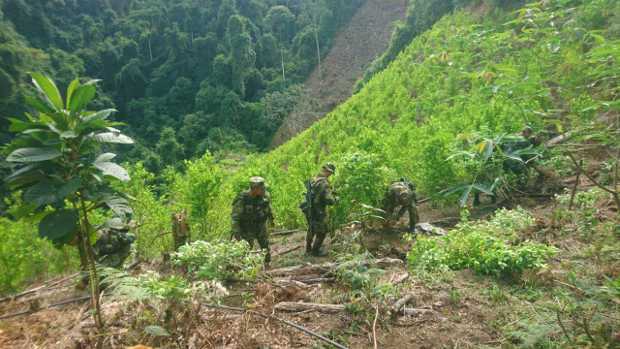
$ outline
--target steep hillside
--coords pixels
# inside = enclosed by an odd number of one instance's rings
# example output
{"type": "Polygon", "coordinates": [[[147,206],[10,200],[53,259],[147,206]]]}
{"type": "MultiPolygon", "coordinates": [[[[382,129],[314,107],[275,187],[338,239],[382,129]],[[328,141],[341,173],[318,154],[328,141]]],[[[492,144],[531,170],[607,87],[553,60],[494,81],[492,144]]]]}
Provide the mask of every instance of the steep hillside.
{"type": "MultiPolygon", "coordinates": [[[[460,12],[441,21],[430,31],[420,36],[384,71],[376,75],[365,88],[312,127],[269,154],[249,159],[248,164],[235,175],[225,180],[210,218],[223,232],[229,228],[226,216],[233,193],[251,175],[263,175],[271,186],[278,225],[291,226],[304,224],[297,206],[303,191],[303,181],[314,173],[325,160],[334,161],[340,168],[335,182],[343,184],[355,180],[367,180],[373,183],[341,188],[341,195],[347,199],[376,204],[382,195],[381,185],[397,176],[407,176],[415,181],[422,196],[436,196],[441,191],[452,186],[473,181],[478,174],[471,172],[466,163],[445,160],[475,134],[489,136],[518,132],[528,125],[548,138],[573,127],[580,128],[599,114],[613,113],[616,107],[619,51],[618,13],[608,9],[618,9],[616,1],[578,2],[577,10],[569,9],[559,1],[536,2],[521,11],[502,14],[460,12]]],[[[549,153],[546,162],[563,162],[561,154],[549,153]]],[[[341,204],[341,215],[353,206],[348,200],[341,204]]]]}
{"type": "Polygon", "coordinates": [[[390,37],[396,21],[403,19],[406,12],[408,0],[368,0],[357,12],[346,27],[337,35],[327,56],[322,63],[321,70],[317,66],[304,84],[304,89],[297,105],[293,111],[284,121],[276,133],[272,142],[272,146],[280,145],[307,128],[348,98],[351,94],[354,84],[368,67],[370,63],[388,47],[390,37]]]}

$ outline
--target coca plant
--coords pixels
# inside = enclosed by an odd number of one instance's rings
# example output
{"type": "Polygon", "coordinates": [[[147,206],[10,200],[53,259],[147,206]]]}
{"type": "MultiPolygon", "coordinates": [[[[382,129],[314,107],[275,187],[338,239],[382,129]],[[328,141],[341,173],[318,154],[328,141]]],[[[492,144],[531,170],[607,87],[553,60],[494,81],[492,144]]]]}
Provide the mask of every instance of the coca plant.
{"type": "Polygon", "coordinates": [[[113,180],[128,181],[129,176],[126,170],[113,161],[117,154],[102,151],[105,144],[132,144],[133,140],[114,127],[122,124],[108,119],[116,110],[89,111],[86,106],[95,98],[97,79],[81,83],[78,78],[69,84],[64,99],[53,81],[43,74],[34,73],[31,78],[36,91],[25,100],[33,113],[26,112],[23,118],[10,118],[10,131],[17,135],[8,147],[10,152],[5,160],[12,165],[12,172],[5,180],[11,191],[20,191],[23,200],[22,214],[40,218],[39,235],[50,240],[57,246],[68,244],[76,246],[79,250],[83,270],[88,271],[92,304],[95,323],[100,330],[103,326],[99,304],[99,281],[95,266],[95,257],[92,246],[98,227],[93,224],[90,218],[95,210],[113,212],[115,216],[123,216],[131,212],[127,199],[110,185],[113,180]]]}

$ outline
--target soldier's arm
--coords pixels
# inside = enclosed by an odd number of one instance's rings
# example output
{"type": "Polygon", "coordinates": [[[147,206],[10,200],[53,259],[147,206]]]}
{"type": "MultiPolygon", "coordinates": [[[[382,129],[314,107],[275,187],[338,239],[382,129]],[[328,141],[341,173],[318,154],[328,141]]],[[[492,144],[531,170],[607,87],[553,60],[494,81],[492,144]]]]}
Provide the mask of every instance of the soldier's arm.
{"type": "Polygon", "coordinates": [[[326,182],[325,181],[322,185],[321,189],[323,202],[326,205],[332,205],[336,204],[337,200],[334,194],[330,184],[326,182]]]}
{"type": "Polygon", "coordinates": [[[270,196],[267,196],[267,217],[269,221],[273,226],[274,223],[274,218],[273,211],[272,209],[270,196]]]}

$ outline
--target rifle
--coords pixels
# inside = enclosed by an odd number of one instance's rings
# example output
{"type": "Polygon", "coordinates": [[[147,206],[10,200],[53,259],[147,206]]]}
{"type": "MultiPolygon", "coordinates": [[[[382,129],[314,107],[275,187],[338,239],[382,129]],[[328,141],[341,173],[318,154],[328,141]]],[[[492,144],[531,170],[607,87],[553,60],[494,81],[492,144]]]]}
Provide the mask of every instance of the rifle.
{"type": "Polygon", "coordinates": [[[306,190],[305,197],[305,207],[303,203],[300,208],[301,208],[308,221],[309,228],[310,230],[310,225],[312,221],[313,201],[312,185],[312,181],[311,179],[307,181],[306,180],[305,186],[306,190]]]}

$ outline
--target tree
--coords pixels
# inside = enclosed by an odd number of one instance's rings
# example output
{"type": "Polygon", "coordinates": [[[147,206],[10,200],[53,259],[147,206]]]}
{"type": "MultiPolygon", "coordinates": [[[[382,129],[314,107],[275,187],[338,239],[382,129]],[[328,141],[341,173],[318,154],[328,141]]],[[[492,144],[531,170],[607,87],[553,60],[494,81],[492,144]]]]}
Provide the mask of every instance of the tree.
{"type": "Polygon", "coordinates": [[[291,33],[292,33],[295,17],[286,6],[279,5],[271,8],[268,12],[266,17],[266,21],[275,35],[279,38],[280,42],[281,65],[283,81],[286,81],[284,57],[284,44],[289,42],[291,33]]]}
{"type": "Polygon", "coordinates": [[[86,107],[95,97],[97,80],[91,80],[82,84],[78,78],[68,86],[65,102],[54,82],[43,74],[33,73],[32,77],[37,94],[27,100],[29,106],[36,110],[35,114],[26,113],[24,119],[11,118],[11,131],[18,135],[9,146],[10,153],[5,160],[14,165],[13,171],[5,180],[13,192],[21,191],[26,211],[43,215],[39,225],[39,235],[58,245],[72,244],[78,246],[83,269],[88,271],[94,320],[99,329],[104,328],[99,305],[99,283],[91,241],[98,228],[91,223],[91,215],[96,211],[113,211],[116,215],[123,216],[131,212],[126,199],[110,185],[112,180],[128,181],[129,176],[126,170],[112,161],[116,155],[109,152],[101,153],[103,144],[132,144],[133,140],[112,127],[120,124],[107,119],[116,110],[87,111],[86,107]]]}
{"type": "Polygon", "coordinates": [[[172,166],[179,167],[183,158],[184,149],[182,145],[177,141],[176,136],[176,131],[169,127],[164,127],[161,133],[160,139],[156,146],[157,153],[159,154],[164,165],[168,166],[172,166]]]}
{"type": "Polygon", "coordinates": [[[245,27],[244,18],[238,15],[234,15],[229,19],[227,32],[229,44],[231,49],[232,77],[233,86],[239,95],[244,96],[245,92],[244,80],[247,72],[255,66],[256,58],[256,54],[254,50],[252,40],[245,27]]]}

